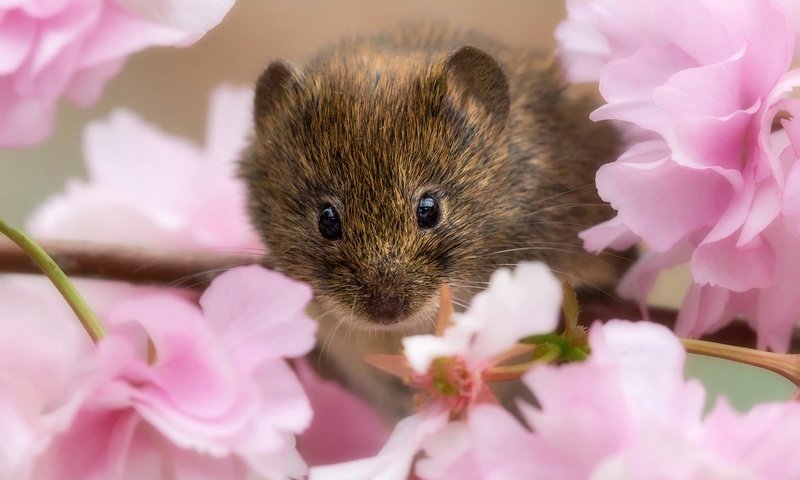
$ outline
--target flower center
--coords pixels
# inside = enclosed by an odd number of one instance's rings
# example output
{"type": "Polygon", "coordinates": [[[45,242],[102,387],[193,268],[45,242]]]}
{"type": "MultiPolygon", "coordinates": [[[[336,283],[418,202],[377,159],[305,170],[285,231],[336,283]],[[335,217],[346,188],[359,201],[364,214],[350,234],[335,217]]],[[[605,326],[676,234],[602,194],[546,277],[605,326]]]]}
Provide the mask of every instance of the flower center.
{"type": "Polygon", "coordinates": [[[410,386],[422,390],[414,396],[415,407],[420,410],[435,401],[442,401],[447,408],[455,415],[459,415],[474,401],[480,380],[469,372],[462,357],[446,357],[434,360],[425,374],[416,375],[411,378],[410,386]]]}

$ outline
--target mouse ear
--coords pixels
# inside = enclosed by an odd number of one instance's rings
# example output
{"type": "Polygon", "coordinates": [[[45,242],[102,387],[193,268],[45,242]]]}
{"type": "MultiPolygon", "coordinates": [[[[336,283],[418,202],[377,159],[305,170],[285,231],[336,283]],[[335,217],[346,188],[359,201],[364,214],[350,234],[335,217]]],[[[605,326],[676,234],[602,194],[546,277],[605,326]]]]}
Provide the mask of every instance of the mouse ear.
{"type": "Polygon", "coordinates": [[[254,115],[257,128],[261,131],[267,118],[283,103],[287,101],[291,92],[298,89],[301,81],[301,74],[293,64],[280,59],[271,62],[265,71],[259,77],[256,84],[254,106],[254,115]]]}
{"type": "Polygon", "coordinates": [[[505,123],[509,112],[510,104],[509,86],[504,72],[491,55],[477,48],[470,46],[464,46],[452,53],[445,61],[445,70],[447,89],[447,96],[459,106],[467,109],[470,101],[474,102],[482,108],[494,124],[505,123]]]}

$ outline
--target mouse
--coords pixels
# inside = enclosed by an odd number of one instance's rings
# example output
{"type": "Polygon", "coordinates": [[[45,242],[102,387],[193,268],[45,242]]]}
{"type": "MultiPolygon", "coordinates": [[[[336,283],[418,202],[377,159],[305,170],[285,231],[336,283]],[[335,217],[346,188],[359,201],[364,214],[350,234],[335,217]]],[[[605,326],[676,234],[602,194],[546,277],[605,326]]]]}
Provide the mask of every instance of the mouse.
{"type": "Polygon", "coordinates": [[[472,296],[484,289],[495,269],[535,259],[547,263],[556,275],[576,285],[601,289],[614,283],[628,264],[619,257],[584,252],[577,233],[614,216],[611,208],[599,199],[593,179],[599,166],[616,158],[620,148],[620,137],[611,124],[591,122],[589,116],[598,100],[565,83],[562,67],[554,53],[507,45],[481,33],[438,24],[409,24],[372,36],[343,40],[321,51],[302,67],[282,59],[273,60],[255,83],[254,133],[238,169],[247,191],[249,216],[268,250],[268,265],[314,289],[313,315],[319,319],[320,362],[391,417],[398,418],[410,412],[412,402],[395,379],[363,363],[362,356],[369,353],[398,353],[402,336],[431,332],[439,305],[439,285],[449,284],[456,308],[466,308],[472,296]]]}

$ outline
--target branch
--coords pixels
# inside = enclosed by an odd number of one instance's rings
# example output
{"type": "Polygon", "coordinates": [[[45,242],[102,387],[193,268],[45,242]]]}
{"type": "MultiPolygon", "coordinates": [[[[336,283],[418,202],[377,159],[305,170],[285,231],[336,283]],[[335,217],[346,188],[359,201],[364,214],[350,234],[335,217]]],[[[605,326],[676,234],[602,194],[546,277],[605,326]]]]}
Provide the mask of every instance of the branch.
{"type": "MultiPolygon", "coordinates": [[[[192,251],[159,250],[83,242],[39,242],[61,267],[68,276],[126,281],[134,283],[199,288],[206,286],[216,275],[229,268],[256,263],[267,263],[260,253],[225,253],[218,250],[192,251]]],[[[638,305],[606,295],[581,296],[581,319],[585,325],[597,319],[602,320],[617,318],[634,320],[642,317],[638,305]]],[[[36,274],[41,273],[20,248],[3,238],[0,242],[0,273],[23,273],[36,274]]],[[[756,344],[755,334],[744,322],[733,322],[724,328],[703,338],[719,343],[754,348],[756,344]]],[[[659,308],[649,308],[650,320],[673,328],[677,315],[674,310],[659,308]]],[[[800,335],[795,334],[789,351],[800,352],[800,335]]]]}
{"type": "MultiPolygon", "coordinates": [[[[227,269],[237,266],[259,263],[262,255],[218,253],[212,250],[206,251],[192,251],[160,250],[84,242],[45,241],[39,243],[57,263],[68,276],[124,281],[141,284],[153,284],[194,288],[204,287],[218,274],[227,269]]],[[[23,251],[13,243],[5,239],[0,239],[0,273],[15,273],[38,274],[39,270],[23,251]]]]}

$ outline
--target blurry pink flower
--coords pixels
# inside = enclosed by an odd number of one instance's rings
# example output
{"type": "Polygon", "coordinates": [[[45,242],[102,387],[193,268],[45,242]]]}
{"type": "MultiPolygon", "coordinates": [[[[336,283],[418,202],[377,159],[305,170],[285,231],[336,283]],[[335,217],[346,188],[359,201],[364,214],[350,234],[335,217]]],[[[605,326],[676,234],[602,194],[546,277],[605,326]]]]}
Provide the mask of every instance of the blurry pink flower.
{"type": "Polygon", "coordinates": [[[121,70],[128,55],[148,47],[158,45],[189,45],[221,20],[233,4],[233,0],[205,0],[201,9],[191,8],[197,3],[184,0],[152,0],[142,4],[141,8],[162,23],[149,20],[111,0],[10,0],[0,4],[0,120],[0,147],[14,147],[30,145],[41,141],[51,133],[58,101],[62,95],[77,105],[86,106],[96,101],[105,83],[121,70]]]}
{"type": "Polygon", "coordinates": [[[599,480],[694,479],[722,480],[767,478],[790,479],[800,475],[800,463],[787,451],[800,440],[800,405],[794,403],[761,405],[744,415],[733,412],[723,399],[707,417],[703,418],[704,391],[698,382],[683,380],[684,350],[676,337],[664,327],[646,322],[609,321],[606,325],[596,324],[590,331],[591,353],[587,361],[559,366],[543,365],[531,370],[522,378],[538,400],[539,408],[523,405],[521,410],[530,431],[497,405],[477,405],[470,413],[459,446],[450,446],[449,453],[426,449],[427,458],[418,462],[418,474],[423,464],[433,475],[420,475],[427,479],[457,478],[439,474],[467,462],[472,473],[464,478],[496,479],[521,478],[595,479],[599,480]]]}
{"type": "Polygon", "coordinates": [[[678,333],[697,336],[722,326],[738,314],[747,315],[759,333],[759,347],[786,350],[791,327],[800,316],[799,291],[783,284],[786,278],[800,274],[800,267],[793,253],[800,245],[788,238],[782,197],[796,184],[791,176],[798,159],[796,151],[776,152],[770,129],[775,114],[788,106],[787,97],[800,82],[800,71],[789,71],[796,39],[785,12],[774,1],[754,0],[647,0],[574,0],[569,3],[569,18],[559,29],[563,57],[573,79],[598,81],[606,104],[592,114],[593,119],[627,121],[636,141],[617,161],[603,166],[596,175],[599,194],[619,212],[616,218],[582,233],[586,246],[595,252],[607,247],[627,248],[639,237],[651,251],[627,277],[620,291],[635,294],[643,301],[659,269],[689,261],[694,282],[680,315],[678,333]]]}
{"type": "MultiPolygon", "coordinates": [[[[800,3],[795,0],[777,0],[778,3],[786,12],[793,27],[797,38],[796,48],[797,44],[800,43],[800,3]]],[[[800,47],[795,49],[795,56],[800,57],[800,47]]]]}
{"type": "Polygon", "coordinates": [[[454,313],[454,324],[445,330],[442,336],[422,335],[403,338],[404,351],[410,366],[418,374],[425,374],[437,358],[458,357],[462,358],[468,371],[475,374],[496,363],[497,357],[504,355],[523,338],[531,335],[553,332],[557,326],[561,307],[562,286],[545,264],[536,262],[520,263],[513,272],[505,267],[493,273],[488,288],[475,296],[468,310],[464,313],[454,313]]]}
{"type": "Polygon", "coordinates": [[[389,435],[389,428],[376,412],[360,398],[348,391],[337,382],[320,378],[305,359],[295,361],[295,368],[309,398],[314,415],[311,424],[298,438],[297,448],[305,462],[312,466],[342,462],[375,455],[386,442],[389,435]]]}
{"type": "Polygon", "coordinates": [[[43,282],[32,282],[21,276],[7,276],[0,279],[0,386],[0,430],[3,438],[0,444],[0,479],[27,479],[34,458],[45,449],[53,436],[69,426],[78,408],[90,392],[90,369],[95,366],[96,357],[88,336],[52,286],[43,282]]]}
{"type": "Polygon", "coordinates": [[[494,399],[481,377],[484,371],[507,357],[521,339],[532,335],[552,332],[557,327],[561,305],[562,288],[560,283],[543,263],[520,263],[513,273],[507,269],[500,269],[493,274],[488,288],[475,296],[469,309],[463,314],[454,314],[454,323],[445,330],[442,336],[422,335],[403,338],[404,353],[410,368],[412,385],[425,388],[420,412],[405,419],[398,424],[384,447],[375,457],[335,465],[312,468],[310,478],[314,480],[341,479],[407,479],[414,457],[421,448],[441,450],[460,443],[465,437],[459,421],[448,424],[449,420],[469,416],[469,410],[476,402],[494,399]]]}
{"type": "Polygon", "coordinates": [[[52,198],[35,213],[29,222],[29,230],[38,237],[96,241],[162,248],[239,250],[256,249],[256,254],[261,252],[260,244],[246,217],[244,193],[240,183],[235,178],[235,166],[250,130],[252,94],[250,89],[221,86],[212,93],[205,146],[201,148],[185,139],[170,136],[145,123],[130,112],[120,110],[114,113],[108,122],[91,124],[85,132],[84,146],[89,182],[74,180],[67,185],[67,192],[52,198]]]}
{"type": "Polygon", "coordinates": [[[270,479],[304,475],[305,467],[294,446],[294,435],[307,427],[311,418],[310,406],[297,377],[284,359],[303,355],[313,348],[315,325],[302,311],[312,295],[307,287],[256,266],[232,270],[216,278],[200,299],[201,309],[192,303],[163,291],[122,301],[108,316],[110,334],[98,344],[100,358],[91,394],[83,401],[69,429],[54,438],[46,452],[36,462],[33,478],[82,478],[89,479],[138,478],[246,478],[249,470],[270,479]]]}

